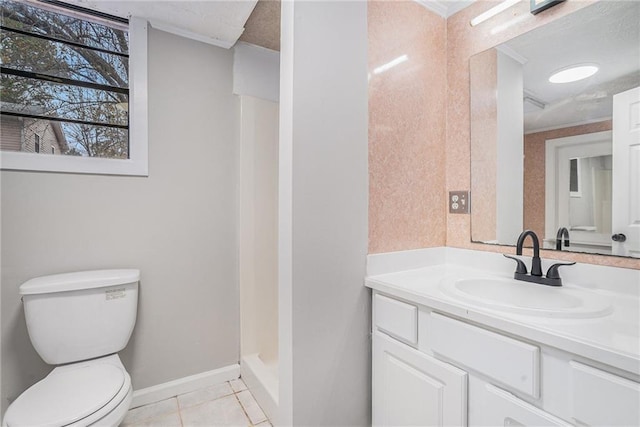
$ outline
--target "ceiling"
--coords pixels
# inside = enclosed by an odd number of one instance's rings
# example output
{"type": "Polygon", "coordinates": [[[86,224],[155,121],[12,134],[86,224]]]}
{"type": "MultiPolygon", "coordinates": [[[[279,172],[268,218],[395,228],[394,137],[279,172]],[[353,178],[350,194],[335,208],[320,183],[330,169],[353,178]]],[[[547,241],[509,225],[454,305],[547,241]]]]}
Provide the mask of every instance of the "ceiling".
{"type": "Polygon", "coordinates": [[[614,1],[596,3],[572,14],[515,38],[501,46],[525,61],[523,66],[524,86],[526,93],[546,105],[541,109],[525,104],[525,133],[608,119],[612,116],[612,95],[640,85],[640,1],[614,1]],[[553,72],[569,66],[594,62],[600,70],[590,78],[572,83],[554,84],[547,80],[553,72]]]}
{"type": "Polygon", "coordinates": [[[245,25],[245,30],[241,35],[239,40],[273,50],[280,51],[280,9],[281,5],[280,0],[259,0],[245,25]]]}
{"type": "MultiPolygon", "coordinates": [[[[62,0],[62,1],[121,17],[127,18],[134,16],[146,18],[152,27],[229,49],[239,40],[276,50],[280,49],[280,0],[148,0],[62,0]]],[[[476,0],[414,0],[418,3],[446,18],[473,3],[476,0]]]]}
{"type": "Polygon", "coordinates": [[[447,18],[470,5],[477,0],[413,0],[429,9],[437,13],[442,17],[447,18]]]}
{"type": "Polygon", "coordinates": [[[128,18],[134,16],[146,18],[152,27],[222,47],[227,48],[233,46],[242,34],[245,28],[245,24],[256,6],[257,0],[211,1],[173,0],[63,0],[63,1],[117,16],[128,18]]]}

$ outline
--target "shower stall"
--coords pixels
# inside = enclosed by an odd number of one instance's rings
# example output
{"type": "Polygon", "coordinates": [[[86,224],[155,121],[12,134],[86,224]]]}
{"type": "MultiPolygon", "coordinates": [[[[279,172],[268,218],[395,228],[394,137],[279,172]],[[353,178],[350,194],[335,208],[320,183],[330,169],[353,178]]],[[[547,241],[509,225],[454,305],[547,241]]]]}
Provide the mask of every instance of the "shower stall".
{"type": "Polygon", "coordinates": [[[240,272],[239,277],[240,287],[241,359],[241,376],[270,420],[277,415],[278,399],[278,113],[278,103],[242,94],[240,98],[241,109],[240,162],[240,272]]]}
{"type": "Polygon", "coordinates": [[[240,369],[242,378],[267,416],[272,420],[277,417],[279,396],[278,377],[278,186],[279,163],[279,52],[240,42],[234,46],[234,94],[238,95],[240,109],[239,134],[239,265],[240,321],[240,369]]]}

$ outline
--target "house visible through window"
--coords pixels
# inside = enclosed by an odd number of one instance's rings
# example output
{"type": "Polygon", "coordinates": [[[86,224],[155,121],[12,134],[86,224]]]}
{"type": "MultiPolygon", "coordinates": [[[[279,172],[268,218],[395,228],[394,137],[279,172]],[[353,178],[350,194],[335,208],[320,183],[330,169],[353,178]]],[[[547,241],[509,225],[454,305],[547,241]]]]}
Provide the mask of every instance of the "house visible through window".
{"type": "Polygon", "coordinates": [[[46,2],[40,7],[30,3],[7,0],[0,0],[2,17],[0,42],[1,70],[0,114],[2,131],[1,148],[2,152],[21,151],[49,152],[70,156],[93,157],[113,159],[129,159],[129,37],[127,20],[85,11],[73,11],[57,6],[60,2],[46,2]],[[33,145],[28,142],[33,137],[33,145]]]}

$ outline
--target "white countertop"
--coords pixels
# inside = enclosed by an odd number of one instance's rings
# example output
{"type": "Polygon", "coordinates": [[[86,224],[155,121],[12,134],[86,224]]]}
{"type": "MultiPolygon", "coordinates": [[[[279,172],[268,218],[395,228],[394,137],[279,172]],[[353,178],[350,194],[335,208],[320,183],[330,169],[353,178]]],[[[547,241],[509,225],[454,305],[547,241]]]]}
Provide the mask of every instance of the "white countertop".
{"type": "MultiPolygon", "coordinates": [[[[448,248],[437,248],[447,252],[446,256],[430,249],[432,264],[419,268],[412,268],[421,263],[409,262],[393,263],[409,269],[392,272],[386,257],[384,268],[379,268],[380,255],[369,269],[370,274],[365,281],[365,286],[380,292],[435,309],[440,312],[448,314],[569,352],[618,368],[640,376],[640,299],[637,292],[619,292],[620,288],[634,290],[636,284],[640,288],[640,271],[623,269],[619,272],[612,270],[602,275],[618,282],[627,281],[621,285],[597,287],[592,282],[583,287],[565,280],[565,288],[579,288],[609,301],[613,308],[611,313],[601,317],[569,319],[526,316],[477,306],[451,296],[441,290],[441,283],[445,280],[494,276],[500,278],[511,278],[514,271],[506,272],[502,260],[498,259],[499,254],[479,255],[485,259],[486,268],[470,268],[465,266],[475,263],[465,262],[465,258],[474,257],[473,251],[459,250],[448,248]]],[[[580,277],[579,266],[572,277],[580,277]]],[[[591,266],[587,266],[584,271],[592,273],[591,266]]]]}

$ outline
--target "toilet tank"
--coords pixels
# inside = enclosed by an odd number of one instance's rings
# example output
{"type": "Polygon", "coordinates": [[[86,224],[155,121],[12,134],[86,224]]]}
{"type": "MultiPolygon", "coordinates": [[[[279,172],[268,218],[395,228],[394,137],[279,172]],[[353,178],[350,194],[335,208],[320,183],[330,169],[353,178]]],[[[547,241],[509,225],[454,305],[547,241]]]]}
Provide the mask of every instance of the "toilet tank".
{"type": "Polygon", "coordinates": [[[28,281],[20,286],[28,332],[33,346],[46,363],[54,365],[69,363],[99,357],[118,352],[126,346],[135,325],[137,309],[138,285],[140,273],[138,269],[120,269],[77,272],[39,277],[28,281]]]}

